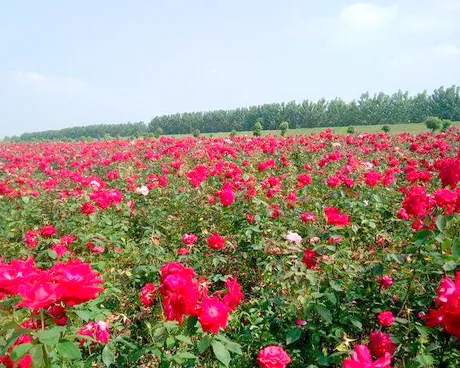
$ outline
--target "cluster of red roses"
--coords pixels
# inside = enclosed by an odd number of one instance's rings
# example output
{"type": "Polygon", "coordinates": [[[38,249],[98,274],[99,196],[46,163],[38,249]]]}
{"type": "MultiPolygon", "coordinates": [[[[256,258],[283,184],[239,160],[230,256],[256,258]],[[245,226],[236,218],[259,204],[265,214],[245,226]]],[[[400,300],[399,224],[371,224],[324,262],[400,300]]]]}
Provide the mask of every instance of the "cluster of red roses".
{"type": "MultiPolygon", "coordinates": [[[[209,282],[204,278],[196,279],[195,271],[191,268],[185,267],[181,262],[172,262],[162,266],[160,270],[160,286],[158,290],[158,295],[162,302],[165,316],[168,320],[175,320],[181,323],[184,317],[192,315],[197,317],[201,324],[203,331],[207,332],[216,333],[222,328],[226,328],[228,321],[229,313],[237,308],[244,296],[240,286],[236,279],[232,277],[227,278],[226,283],[227,292],[222,296],[221,292],[215,293],[215,297],[209,294],[209,282]]],[[[148,307],[154,303],[157,293],[154,283],[148,283],[143,286],[140,294],[140,298],[144,307],[148,307]]]]}
{"type": "Polygon", "coordinates": [[[103,281],[99,278],[99,274],[92,269],[90,265],[79,260],[69,260],[64,263],[59,262],[54,264],[50,269],[45,270],[37,268],[34,264],[34,260],[30,257],[27,261],[13,260],[9,263],[0,263],[0,291],[6,295],[17,295],[21,296],[22,300],[19,304],[20,307],[26,307],[35,310],[47,308],[54,304],[64,303],[66,305],[71,306],[82,303],[95,298],[104,289],[100,285],[103,281]]]}
{"type": "Polygon", "coordinates": [[[442,326],[446,332],[454,335],[458,338],[460,338],[460,272],[457,272],[455,281],[448,277],[441,280],[436,300],[437,307],[430,310],[426,316],[426,324],[430,327],[442,326]]]}
{"type": "MultiPolygon", "coordinates": [[[[35,314],[39,311],[44,311],[53,323],[60,326],[66,325],[68,320],[65,307],[77,305],[96,298],[104,289],[101,285],[103,281],[97,272],[92,269],[90,265],[79,260],[69,260],[64,263],[58,262],[48,269],[41,269],[35,266],[33,257],[25,261],[19,260],[13,260],[8,263],[0,262],[0,300],[9,297],[18,296],[22,299],[16,306],[28,308],[35,314]]],[[[108,339],[108,327],[102,329],[99,325],[105,322],[91,322],[76,331],[82,335],[89,335],[105,343],[108,339]],[[92,325],[99,326],[98,330],[94,329],[92,325]]],[[[31,318],[22,324],[22,328],[44,328],[41,321],[31,318]]],[[[22,335],[28,337],[26,342],[23,338],[16,340],[16,345],[32,341],[30,335],[22,335]]],[[[10,357],[3,357],[0,362],[7,366],[10,361],[10,357]]],[[[21,367],[29,367],[21,359],[21,367]]],[[[25,361],[32,363],[28,354],[25,361]]]]}
{"type": "Polygon", "coordinates": [[[435,225],[435,220],[433,211],[436,207],[443,210],[445,215],[451,215],[454,213],[460,213],[460,187],[453,190],[445,188],[441,188],[437,190],[432,194],[427,193],[426,188],[422,186],[415,186],[403,191],[405,191],[405,197],[403,201],[402,206],[398,213],[398,217],[406,220],[413,219],[412,228],[415,230],[420,230],[426,227],[432,229],[435,225]]]}

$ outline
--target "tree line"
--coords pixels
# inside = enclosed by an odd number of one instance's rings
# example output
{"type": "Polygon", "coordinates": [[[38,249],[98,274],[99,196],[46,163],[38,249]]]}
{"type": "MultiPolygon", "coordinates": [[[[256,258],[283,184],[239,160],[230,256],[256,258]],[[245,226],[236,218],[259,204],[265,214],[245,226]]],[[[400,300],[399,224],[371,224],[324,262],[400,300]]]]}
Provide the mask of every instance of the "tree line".
{"type": "Polygon", "coordinates": [[[115,124],[110,125],[104,124],[84,126],[22,134],[18,137],[6,137],[11,140],[31,141],[37,140],[98,139],[114,137],[130,137],[157,134],[190,134],[194,132],[208,133],[252,130],[257,121],[266,130],[277,130],[282,122],[288,122],[290,128],[336,127],[341,126],[410,123],[419,123],[429,116],[456,121],[460,121],[460,87],[454,85],[449,88],[441,87],[435,90],[430,95],[426,90],[415,95],[400,91],[390,95],[382,92],[371,96],[368,92],[362,94],[359,99],[347,102],[340,98],[330,100],[322,99],[315,101],[305,100],[301,102],[275,103],[230,110],[216,110],[212,111],[180,113],[155,117],[147,124],[143,122],[115,124]]]}

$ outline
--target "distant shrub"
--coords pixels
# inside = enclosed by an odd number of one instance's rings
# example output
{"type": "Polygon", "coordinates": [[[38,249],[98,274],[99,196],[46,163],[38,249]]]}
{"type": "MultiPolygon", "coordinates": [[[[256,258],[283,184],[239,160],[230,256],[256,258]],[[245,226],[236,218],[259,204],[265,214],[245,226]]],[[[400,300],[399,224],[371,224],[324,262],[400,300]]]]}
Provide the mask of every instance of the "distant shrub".
{"type": "Polygon", "coordinates": [[[351,134],[355,133],[355,127],[353,126],[348,126],[347,131],[345,131],[349,134],[351,134]]]}
{"type": "Polygon", "coordinates": [[[386,133],[390,132],[391,128],[389,125],[383,125],[381,129],[382,131],[386,133]]]}
{"type": "Polygon", "coordinates": [[[288,130],[289,128],[289,123],[287,121],[283,121],[280,125],[279,127],[281,136],[284,136],[288,130]]]}
{"type": "Polygon", "coordinates": [[[446,119],[442,121],[442,132],[446,132],[448,128],[452,125],[452,121],[446,119]]]}
{"type": "Polygon", "coordinates": [[[162,134],[163,136],[163,129],[161,127],[157,127],[154,134],[155,136],[155,137],[159,138],[162,134]]]}
{"type": "Polygon", "coordinates": [[[229,136],[231,137],[235,137],[237,133],[236,130],[233,129],[230,133],[229,136]]]}
{"type": "Polygon", "coordinates": [[[262,135],[263,127],[261,121],[257,120],[253,127],[253,135],[258,137],[262,135]]]}
{"type": "Polygon", "coordinates": [[[201,133],[199,129],[195,129],[192,134],[193,136],[193,137],[197,138],[199,137],[201,133]]]}
{"type": "Polygon", "coordinates": [[[424,122],[427,128],[428,129],[432,131],[433,133],[437,130],[441,129],[443,122],[443,120],[437,117],[429,116],[431,117],[427,117],[424,122]]]}

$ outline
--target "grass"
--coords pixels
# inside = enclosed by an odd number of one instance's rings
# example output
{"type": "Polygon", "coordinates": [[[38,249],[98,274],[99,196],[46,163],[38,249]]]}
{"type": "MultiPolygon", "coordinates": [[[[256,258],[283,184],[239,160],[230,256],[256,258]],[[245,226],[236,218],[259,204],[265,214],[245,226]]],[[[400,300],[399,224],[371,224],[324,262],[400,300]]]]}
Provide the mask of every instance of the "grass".
{"type": "MultiPolygon", "coordinates": [[[[403,133],[401,132],[416,133],[425,132],[429,131],[423,123],[411,123],[407,124],[398,124],[390,125],[390,133],[403,133]]],[[[289,129],[286,135],[306,135],[325,131],[328,127],[321,127],[317,128],[289,129]]],[[[354,126],[356,132],[364,132],[373,133],[382,132],[382,125],[369,125],[367,126],[354,126]]],[[[202,133],[201,136],[228,137],[230,133],[228,132],[219,132],[217,133],[202,133]]],[[[347,134],[347,126],[342,127],[337,127],[331,128],[334,134],[347,134]]],[[[279,130],[264,130],[262,135],[273,135],[277,136],[281,134],[279,130]]],[[[252,136],[252,131],[244,131],[242,132],[237,132],[237,136],[246,135],[252,136]]],[[[170,135],[174,137],[179,137],[188,136],[191,134],[181,134],[177,135],[170,135]]],[[[451,125],[460,128],[460,122],[455,122],[451,125]]]]}

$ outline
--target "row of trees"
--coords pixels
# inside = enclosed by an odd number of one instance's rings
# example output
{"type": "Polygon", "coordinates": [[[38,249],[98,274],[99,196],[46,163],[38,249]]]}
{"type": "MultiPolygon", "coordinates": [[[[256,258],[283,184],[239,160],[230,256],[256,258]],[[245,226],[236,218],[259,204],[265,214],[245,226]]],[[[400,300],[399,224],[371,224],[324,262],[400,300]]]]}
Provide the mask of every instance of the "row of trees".
{"type": "Polygon", "coordinates": [[[372,95],[365,93],[357,100],[347,102],[339,98],[328,101],[323,98],[315,102],[307,100],[300,102],[276,103],[229,110],[220,110],[166,115],[155,117],[147,124],[142,122],[110,125],[97,125],[76,127],[35,133],[23,133],[18,140],[67,139],[96,138],[139,136],[147,134],[188,134],[198,131],[202,133],[241,131],[251,131],[256,123],[260,122],[265,130],[277,130],[283,121],[289,122],[289,129],[302,128],[407,123],[416,123],[424,121],[428,116],[432,116],[456,121],[460,120],[460,87],[454,86],[446,88],[442,87],[435,89],[431,95],[424,91],[415,95],[400,91],[391,95],[383,93],[372,95]]]}

